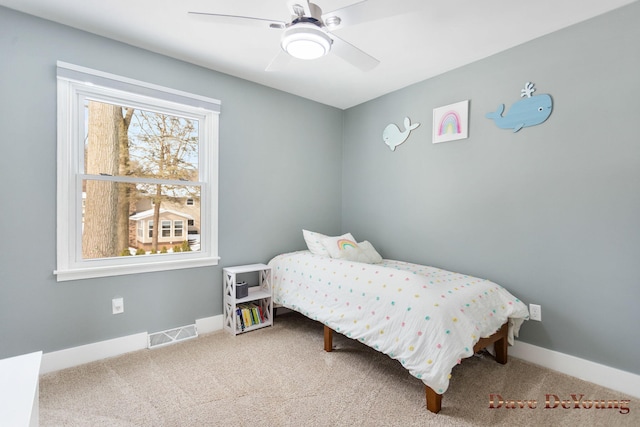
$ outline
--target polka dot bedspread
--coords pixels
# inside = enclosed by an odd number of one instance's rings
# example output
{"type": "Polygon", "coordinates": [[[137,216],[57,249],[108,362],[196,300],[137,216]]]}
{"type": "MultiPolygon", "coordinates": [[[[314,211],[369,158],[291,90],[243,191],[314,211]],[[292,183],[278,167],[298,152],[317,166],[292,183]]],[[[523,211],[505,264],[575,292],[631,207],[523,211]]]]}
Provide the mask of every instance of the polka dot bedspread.
{"type": "Polygon", "coordinates": [[[526,305],[500,286],[490,281],[427,266],[386,259],[377,264],[358,263],[312,254],[309,250],[277,255],[268,263],[272,268],[272,281],[275,303],[299,312],[326,325],[335,331],[365,344],[397,360],[413,375],[440,394],[446,392],[453,367],[463,359],[473,355],[473,347],[481,337],[487,337],[494,333],[509,319],[509,341],[512,342],[522,323],[529,315],[526,305]]]}

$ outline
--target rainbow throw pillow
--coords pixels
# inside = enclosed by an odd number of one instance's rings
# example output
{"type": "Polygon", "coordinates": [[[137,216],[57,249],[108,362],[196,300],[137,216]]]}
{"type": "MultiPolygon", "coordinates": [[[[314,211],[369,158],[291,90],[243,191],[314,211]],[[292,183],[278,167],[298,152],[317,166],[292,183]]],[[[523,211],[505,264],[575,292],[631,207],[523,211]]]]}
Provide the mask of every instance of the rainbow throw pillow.
{"type": "Polygon", "coordinates": [[[365,263],[377,263],[382,261],[382,258],[368,241],[357,243],[356,244],[355,239],[349,239],[343,236],[329,237],[322,240],[323,245],[332,258],[365,263]]]}

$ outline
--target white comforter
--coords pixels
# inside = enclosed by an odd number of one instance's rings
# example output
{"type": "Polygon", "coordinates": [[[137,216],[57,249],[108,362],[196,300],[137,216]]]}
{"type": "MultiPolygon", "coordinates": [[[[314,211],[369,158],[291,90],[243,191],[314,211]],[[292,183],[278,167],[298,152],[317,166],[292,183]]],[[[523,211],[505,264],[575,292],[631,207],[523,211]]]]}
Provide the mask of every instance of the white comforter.
{"type": "Polygon", "coordinates": [[[463,359],[472,355],[474,344],[482,337],[491,336],[510,318],[510,342],[517,333],[522,322],[529,315],[526,306],[502,287],[490,281],[431,267],[386,259],[380,264],[368,264],[341,260],[312,254],[308,250],[278,255],[271,260],[274,302],[303,314],[328,326],[335,331],[357,340],[397,360],[413,375],[440,394],[446,392],[453,367],[463,359]]]}

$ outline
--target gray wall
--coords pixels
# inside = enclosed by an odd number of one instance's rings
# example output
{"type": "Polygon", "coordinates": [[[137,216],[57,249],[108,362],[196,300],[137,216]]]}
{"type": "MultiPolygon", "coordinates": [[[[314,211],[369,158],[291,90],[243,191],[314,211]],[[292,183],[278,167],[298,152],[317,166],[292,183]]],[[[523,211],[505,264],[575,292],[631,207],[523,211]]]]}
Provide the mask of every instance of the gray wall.
{"type": "Polygon", "coordinates": [[[3,183],[0,187],[0,239],[2,246],[0,261],[0,358],[38,350],[53,351],[145,331],[152,332],[193,323],[196,319],[222,314],[221,268],[225,266],[268,261],[276,253],[304,248],[301,229],[305,227],[337,234],[340,230],[340,219],[342,111],[251,83],[0,7],[0,173],[3,183]],[[220,266],[57,283],[53,274],[56,264],[56,92],[55,65],[59,60],[222,100],[220,121],[219,222],[219,242],[220,266]],[[111,315],[111,299],[117,295],[124,297],[125,313],[111,315]]]}
{"type": "Polygon", "coordinates": [[[634,126],[639,116],[640,86],[637,82],[640,3],[622,9],[342,112],[267,88],[12,11],[0,7],[0,145],[1,202],[0,229],[4,249],[0,261],[0,358],[37,350],[52,351],[144,331],[156,331],[191,323],[196,319],[221,314],[221,266],[267,261],[276,253],[303,248],[301,227],[332,233],[351,231],[359,240],[369,239],[384,256],[429,264],[497,281],[526,302],[542,304],[543,323],[527,322],[521,332],[522,341],[640,374],[638,283],[640,275],[640,147],[634,126]],[[216,98],[222,101],[220,132],[220,267],[57,283],[52,273],[55,267],[56,131],[55,60],[59,60],[216,98]],[[517,101],[525,81],[535,81],[538,92],[552,94],[555,110],[546,123],[514,133],[496,128],[483,114],[517,101]],[[431,145],[432,108],[470,98],[470,139],[431,145]],[[401,124],[405,115],[422,125],[393,153],[382,143],[381,132],[388,123],[401,124]],[[125,297],[125,314],[111,316],[110,299],[117,294],[125,297]]]}
{"type": "Polygon", "coordinates": [[[357,239],[371,241],[385,257],[419,262],[489,279],[503,285],[527,303],[542,304],[542,323],[528,321],[521,330],[522,341],[610,366],[640,374],[640,308],[640,144],[637,127],[640,114],[640,50],[640,3],[634,4],[345,111],[343,170],[342,232],[352,232],[357,239]],[[528,80],[536,83],[537,93],[552,94],[555,109],[546,123],[516,133],[498,128],[485,115],[503,102],[509,109],[528,80]],[[470,99],[470,137],[464,140],[432,145],[432,108],[470,99]],[[405,115],[422,125],[393,153],[381,140],[382,131],[389,122],[401,125],[405,115]]]}

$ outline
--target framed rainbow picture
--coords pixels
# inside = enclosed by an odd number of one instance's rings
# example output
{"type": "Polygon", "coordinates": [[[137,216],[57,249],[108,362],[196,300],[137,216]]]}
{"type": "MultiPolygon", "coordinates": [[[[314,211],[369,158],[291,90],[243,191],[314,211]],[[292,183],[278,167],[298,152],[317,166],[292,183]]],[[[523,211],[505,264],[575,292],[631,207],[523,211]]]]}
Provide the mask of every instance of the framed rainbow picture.
{"type": "Polygon", "coordinates": [[[468,120],[469,100],[468,100],[433,109],[433,136],[432,140],[433,144],[468,138],[468,120]]]}

